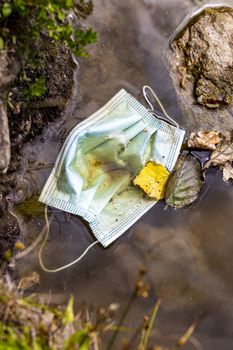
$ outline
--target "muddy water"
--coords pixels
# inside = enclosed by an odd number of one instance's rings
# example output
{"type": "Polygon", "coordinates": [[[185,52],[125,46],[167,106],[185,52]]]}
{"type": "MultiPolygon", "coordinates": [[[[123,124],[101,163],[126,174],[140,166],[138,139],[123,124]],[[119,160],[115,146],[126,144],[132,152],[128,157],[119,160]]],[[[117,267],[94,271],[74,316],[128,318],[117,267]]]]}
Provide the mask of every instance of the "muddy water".
{"type": "MultiPolygon", "coordinates": [[[[149,298],[135,301],[124,325],[131,327],[138,327],[143,315],[151,311],[157,296],[162,299],[162,305],[157,319],[157,327],[152,337],[161,344],[172,342],[183,333],[196,317],[198,321],[198,326],[195,336],[205,350],[229,350],[233,348],[233,319],[232,222],[233,187],[222,182],[220,173],[211,169],[207,175],[207,181],[199,201],[189,208],[175,211],[171,209],[165,210],[162,202],[157,205],[116,242],[107,249],[95,246],[79,264],[57,274],[48,274],[41,271],[36,250],[19,261],[17,271],[20,278],[35,270],[40,274],[41,283],[33,289],[42,296],[46,302],[57,303],[64,303],[72,292],[79,304],[85,302],[99,308],[117,301],[120,305],[119,316],[129,299],[140,268],[144,266],[148,270],[147,279],[152,286],[149,298]]],[[[24,202],[17,208],[22,218],[23,238],[27,244],[37,237],[44,225],[43,208],[37,205],[35,200],[30,202],[23,201],[33,195],[37,198],[50,172],[58,151],[61,139],[61,132],[69,130],[72,126],[98,109],[121,88],[125,88],[142,102],[141,87],[146,83],[155,88],[169,112],[173,116],[183,125],[187,125],[187,116],[182,116],[178,104],[166,64],[165,53],[167,49],[169,37],[178,24],[193,6],[193,2],[181,0],[153,0],[98,0],[96,4],[94,13],[89,22],[99,33],[98,43],[90,49],[90,58],[80,62],[80,89],[77,97],[78,105],[73,114],[67,113],[64,117],[64,124],[59,123],[50,126],[41,139],[25,151],[25,162],[24,171],[19,177],[19,184],[16,196],[19,202],[24,202]]],[[[45,253],[44,261],[51,269],[71,261],[93,241],[91,233],[78,217],[72,216],[51,208],[48,215],[55,214],[51,227],[51,234],[45,253]]],[[[187,345],[186,349],[193,349],[194,345],[187,345]]]]}

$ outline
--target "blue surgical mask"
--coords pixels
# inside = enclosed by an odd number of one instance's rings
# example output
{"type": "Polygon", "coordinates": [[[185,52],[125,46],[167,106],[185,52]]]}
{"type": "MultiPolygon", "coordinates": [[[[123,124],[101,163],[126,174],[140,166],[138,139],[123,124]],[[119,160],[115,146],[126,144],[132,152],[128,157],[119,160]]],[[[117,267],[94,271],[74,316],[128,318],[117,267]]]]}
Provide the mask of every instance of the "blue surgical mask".
{"type": "MultiPolygon", "coordinates": [[[[105,247],[109,245],[120,236],[151,208],[156,204],[156,200],[146,198],[142,191],[133,185],[132,181],[150,159],[161,164],[171,173],[178,157],[185,133],[164,111],[166,121],[158,118],[153,111],[146,108],[127,92],[122,89],[103,107],[75,127],[68,136],[59,154],[51,174],[44,188],[39,200],[48,205],[80,216],[88,222],[91,229],[97,240],[105,247]]],[[[144,95],[152,109],[151,99],[149,99],[149,92],[154,93],[149,87],[144,87],[144,95]]]]}

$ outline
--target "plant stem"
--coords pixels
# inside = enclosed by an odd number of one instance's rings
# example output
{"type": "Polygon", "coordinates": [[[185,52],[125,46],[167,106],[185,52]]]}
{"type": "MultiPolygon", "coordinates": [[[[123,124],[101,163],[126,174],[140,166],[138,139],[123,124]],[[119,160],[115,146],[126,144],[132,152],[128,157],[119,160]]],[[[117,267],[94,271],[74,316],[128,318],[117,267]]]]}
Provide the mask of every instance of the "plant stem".
{"type": "Polygon", "coordinates": [[[149,338],[154,322],[155,319],[161,302],[161,299],[158,299],[154,307],[149,323],[148,327],[142,340],[142,345],[140,349],[141,350],[146,350],[149,338]]]}
{"type": "Polygon", "coordinates": [[[117,329],[114,333],[110,340],[108,347],[107,345],[107,350],[112,350],[120,329],[124,321],[130,310],[134,300],[135,300],[136,296],[136,290],[134,290],[132,294],[121,317],[117,325],[117,329]]]}

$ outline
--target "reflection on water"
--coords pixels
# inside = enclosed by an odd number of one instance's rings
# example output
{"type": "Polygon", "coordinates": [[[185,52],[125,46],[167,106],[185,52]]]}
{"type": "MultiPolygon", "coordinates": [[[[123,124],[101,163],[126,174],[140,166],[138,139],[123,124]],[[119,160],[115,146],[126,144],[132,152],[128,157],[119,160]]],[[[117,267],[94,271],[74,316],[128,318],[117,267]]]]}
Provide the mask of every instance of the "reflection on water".
{"type": "MultiPolygon", "coordinates": [[[[18,268],[19,277],[36,270],[40,275],[41,284],[34,289],[44,295],[49,295],[52,302],[65,302],[71,293],[75,294],[78,303],[87,302],[99,307],[118,301],[122,311],[132,291],[140,267],[144,266],[148,272],[148,277],[152,290],[148,299],[135,301],[127,321],[127,326],[136,327],[141,321],[143,315],[149,312],[154,304],[156,295],[162,299],[162,305],[158,316],[155,337],[162,339],[166,336],[176,338],[185,331],[195,317],[199,320],[199,325],[195,334],[205,350],[228,350],[232,348],[233,340],[232,328],[233,316],[233,274],[231,266],[233,244],[232,239],[232,211],[233,187],[222,182],[221,175],[214,170],[210,170],[207,175],[207,184],[198,203],[186,209],[176,211],[171,209],[164,210],[164,203],[159,203],[114,244],[108,250],[96,245],[78,265],[57,274],[46,274],[40,270],[36,251],[19,261],[18,268]]],[[[94,112],[116,93],[120,88],[124,88],[142,101],[141,88],[144,84],[149,84],[155,89],[171,115],[184,125],[169,74],[165,64],[164,53],[167,48],[169,36],[192,6],[189,0],[143,0],[100,0],[96,2],[94,16],[89,21],[99,33],[99,42],[92,47],[89,60],[81,61],[79,106],[73,115],[67,115],[64,125],[57,124],[50,127],[41,140],[25,151],[25,173],[22,180],[19,176],[19,187],[16,196],[20,202],[26,197],[39,194],[50,172],[60,146],[60,132],[68,129],[82,119],[94,112]]],[[[45,264],[52,268],[65,264],[78,256],[93,240],[91,233],[79,218],[50,208],[49,213],[55,215],[51,227],[51,235],[45,251],[45,264]]],[[[30,204],[29,208],[20,206],[19,210],[25,222],[24,239],[27,244],[37,237],[44,225],[43,208],[30,204]]]]}

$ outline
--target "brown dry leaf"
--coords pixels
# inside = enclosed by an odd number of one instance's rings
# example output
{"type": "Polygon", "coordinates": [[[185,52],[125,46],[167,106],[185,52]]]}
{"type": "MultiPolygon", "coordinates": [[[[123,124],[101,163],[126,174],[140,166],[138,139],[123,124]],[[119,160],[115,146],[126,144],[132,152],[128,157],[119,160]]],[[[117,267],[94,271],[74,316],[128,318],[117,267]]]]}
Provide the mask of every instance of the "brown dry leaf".
{"type": "Polygon", "coordinates": [[[205,163],[204,168],[205,169],[212,165],[215,166],[220,165],[225,166],[227,162],[232,162],[233,160],[233,137],[232,133],[227,133],[229,134],[226,134],[223,142],[217,145],[216,150],[212,152],[210,159],[210,160],[205,163]]]}
{"type": "Polygon", "coordinates": [[[157,200],[163,199],[165,194],[165,187],[167,183],[170,173],[163,165],[156,163],[152,161],[149,161],[140,172],[133,181],[134,185],[138,185],[148,196],[157,200]]]}
{"type": "Polygon", "coordinates": [[[233,179],[233,167],[231,163],[227,163],[223,168],[223,179],[226,183],[227,182],[231,179],[233,179]]]}
{"type": "Polygon", "coordinates": [[[196,133],[194,132],[191,133],[189,138],[188,141],[188,147],[191,148],[197,148],[201,149],[214,150],[216,149],[216,145],[220,143],[221,142],[223,138],[220,132],[214,130],[208,131],[201,130],[196,133]]]}

